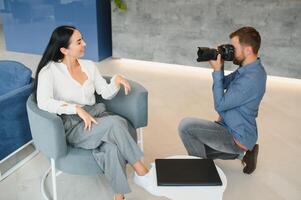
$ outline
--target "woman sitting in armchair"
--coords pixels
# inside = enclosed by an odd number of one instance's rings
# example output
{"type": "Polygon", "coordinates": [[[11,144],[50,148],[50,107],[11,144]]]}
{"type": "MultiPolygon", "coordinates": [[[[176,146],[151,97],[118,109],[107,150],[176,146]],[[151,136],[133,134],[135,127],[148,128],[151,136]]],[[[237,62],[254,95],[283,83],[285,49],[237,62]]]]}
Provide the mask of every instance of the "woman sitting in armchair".
{"type": "Polygon", "coordinates": [[[131,88],[127,80],[119,75],[114,75],[109,85],[100,74],[97,68],[92,61],[84,60],[79,59],[84,55],[86,45],[79,30],[71,26],[60,26],[54,30],[37,69],[36,76],[35,88],[37,103],[39,108],[49,112],[58,114],[62,118],[68,143],[76,147],[87,149],[93,149],[93,156],[115,193],[114,199],[117,200],[125,199],[123,195],[131,191],[128,184],[125,169],[127,163],[131,164],[135,172],[135,182],[150,192],[152,192],[152,188],[150,182],[149,170],[141,160],[143,154],[134,140],[129,133],[127,121],[120,116],[107,114],[104,104],[95,104],[95,91],[105,99],[112,99],[118,92],[121,86],[123,87],[126,95],[130,92],[131,88]]]}

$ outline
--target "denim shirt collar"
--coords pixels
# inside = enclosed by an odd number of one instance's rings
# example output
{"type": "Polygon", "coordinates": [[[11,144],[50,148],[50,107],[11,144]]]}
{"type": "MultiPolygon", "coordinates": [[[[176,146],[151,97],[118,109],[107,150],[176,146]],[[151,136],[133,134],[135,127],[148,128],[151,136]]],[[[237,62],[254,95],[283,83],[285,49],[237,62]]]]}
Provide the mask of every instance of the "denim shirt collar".
{"type": "Polygon", "coordinates": [[[258,59],[254,61],[253,62],[243,66],[240,66],[238,69],[239,74],[241,74],[254,68],[261,64],[261,62],[260,58],[256,58],[258,59]]]}

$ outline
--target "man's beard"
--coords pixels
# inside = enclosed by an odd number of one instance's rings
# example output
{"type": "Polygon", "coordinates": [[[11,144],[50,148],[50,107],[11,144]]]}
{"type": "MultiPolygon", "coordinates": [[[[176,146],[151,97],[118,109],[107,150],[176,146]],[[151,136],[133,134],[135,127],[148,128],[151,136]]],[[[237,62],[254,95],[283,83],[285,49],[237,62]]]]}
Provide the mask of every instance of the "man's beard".
{"type": "Polygon", "coordinates": [[[241,66],[243,63],[245,59],[245,58],[240,59],[235,57],[234,56],[233,63],[233,64],[241,66]]]}

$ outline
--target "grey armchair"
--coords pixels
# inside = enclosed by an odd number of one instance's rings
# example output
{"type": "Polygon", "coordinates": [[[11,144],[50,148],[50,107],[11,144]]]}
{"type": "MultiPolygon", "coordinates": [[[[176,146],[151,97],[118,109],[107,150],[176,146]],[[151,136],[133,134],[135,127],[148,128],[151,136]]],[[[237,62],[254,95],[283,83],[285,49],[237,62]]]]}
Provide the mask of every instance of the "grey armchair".
{"type": "MultiPolygon", "coordinates": [[[[51,166],[45,173],[41,182],[41,191],[44,198],[49,199],[45,191],[45,181],[51,170],[52,173],[53,199],[57,200],[56,179],[56,169],[66,173],[82,175],[93,175],[102,174],[102,172],[98,166],[92,155],[92,151],[78,148],[71,147],[66,141],[63,124],[61,118],[55,114],[44,111],[39,109],[32,95],[27,99],[27,109],[30,127],[34,143],[37,149],[39,149],[43,154],[49,158],[51,162],[51,166]]],[[[133,81],[129,81],[132,88],[132,90],[128,96],[124,96],[124,91],[120,90],[118,94],[111,101],[103,100],[100,96],[96,95],[96,101],[106,103],[107,110],[120,115],[127,119],[134,129],[130,132],[137,142],[137,133],[135,129],[139,129],[138,139],[138,143],[143,150],[143,145],[142,128],[147,125],[148,92],[143,86],[133,81]]],[[[111,77],[105,77],[107,81],[111,77]]]]}

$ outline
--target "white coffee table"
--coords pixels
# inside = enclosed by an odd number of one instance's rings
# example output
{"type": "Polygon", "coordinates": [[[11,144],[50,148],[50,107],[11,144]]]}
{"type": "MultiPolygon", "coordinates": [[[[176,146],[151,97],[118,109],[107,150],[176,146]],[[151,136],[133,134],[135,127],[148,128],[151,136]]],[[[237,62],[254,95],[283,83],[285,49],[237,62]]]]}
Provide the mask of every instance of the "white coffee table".
{"type": "MultiPolygon", "coordinates": [[[[182,186],[184,187],[178,186],[157,186],[157,182],[156,171],[155,163],[152,163],[151,173],[154,177],[153,178],[154,182],[154,186],[158,193],[158,196],[164,196],[173,200],[184,200],[191,199],[195,200],[199,199],[212,200],[222,200],[223,194],[226,188],[227,184],[227,180],[225,175],[221,169],[217,166],[216,167],[220,177],[222,181],[222,186],[182,186]]],[[[184,155],[179,155],[175,156],[167,157],[167,159],[201,159],[198,157],[196,157],[184,155]]]]}

